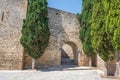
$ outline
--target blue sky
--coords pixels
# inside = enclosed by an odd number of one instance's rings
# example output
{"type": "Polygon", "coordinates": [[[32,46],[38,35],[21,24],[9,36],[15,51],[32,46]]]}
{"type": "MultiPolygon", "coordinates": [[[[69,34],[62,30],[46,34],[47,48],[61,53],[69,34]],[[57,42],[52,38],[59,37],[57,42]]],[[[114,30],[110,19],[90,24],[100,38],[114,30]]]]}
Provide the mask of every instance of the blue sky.
{"type": "Polygon", "coordinates": [[[82,8],[82,0],[47,0],[48,4],[48,7],[50,7],[58,9],[69,12],[73,13],[77,14],[75,13],[80,13],[82,8]]]}

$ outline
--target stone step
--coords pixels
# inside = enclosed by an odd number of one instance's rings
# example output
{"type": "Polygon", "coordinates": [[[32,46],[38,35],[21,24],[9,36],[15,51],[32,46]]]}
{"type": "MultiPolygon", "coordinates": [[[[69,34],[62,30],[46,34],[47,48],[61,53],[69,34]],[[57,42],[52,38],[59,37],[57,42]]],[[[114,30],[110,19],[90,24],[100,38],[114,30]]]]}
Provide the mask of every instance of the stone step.
{"type": "Polygon", "coordinates": [[[61,61],[62,64],[73,65],[74,63],[72,59],[66,58],[62,58],[61,61]]]}
{"type": "Polygon", "coordinates": [[[98,68],[90,67],[79,67],[76,65],[72,65],[70,66],[64,66],[63,69],[66,70],[98,70],[98,68]]]}
{"type": "Polygon", "coordinates": [[[69,63],[64,62],[66,63],[63,62],[60,64],[65,65],[63,64],[69,65],[73,65],[75,63],[67,62],[69,63]]]}

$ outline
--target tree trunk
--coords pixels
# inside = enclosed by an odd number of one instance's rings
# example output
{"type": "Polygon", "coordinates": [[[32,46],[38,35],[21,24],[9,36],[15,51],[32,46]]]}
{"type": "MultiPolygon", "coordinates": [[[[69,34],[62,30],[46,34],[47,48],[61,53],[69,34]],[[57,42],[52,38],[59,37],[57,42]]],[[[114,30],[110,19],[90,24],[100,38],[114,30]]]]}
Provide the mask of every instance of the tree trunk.
{"type": "Polygon", "coordinates": [[[36,59],[32,58],[32,69],[35,69],[35,60],[36,59]]]}
{"type": "Polygon", "coordinates": [[[115,59],[111,61],[107,61],[106,64],[107,72],[107,76],[115,76],[116,70],[116,59],[115,59]]]}
{"type": "Polygon", "coordinates": [[[97,67],[97,55],[96,54],[92,56],[91,59],[91,66],[93,67],[97,67]]]}

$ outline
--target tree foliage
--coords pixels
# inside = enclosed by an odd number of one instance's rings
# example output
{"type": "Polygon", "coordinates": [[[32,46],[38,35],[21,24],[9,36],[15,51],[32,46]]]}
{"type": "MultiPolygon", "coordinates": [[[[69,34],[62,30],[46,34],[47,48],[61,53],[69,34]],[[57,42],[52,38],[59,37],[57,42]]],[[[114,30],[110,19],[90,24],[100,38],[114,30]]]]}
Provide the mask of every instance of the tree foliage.
{"type": "Polygon", "coordinates": [[[118,0],[83,0],[83,2],[82,7],[83,5],[82,13],[78,15],[78,18],[80,22],[81,27],[80,32],[80,39],[82,40],[83,48],[84,52],[90,56],[95,54],[93,53],[98,53],[100,56],[104,61],[113,60],[115,57],[115,51],[116,51],[120,52],[120,1],[118,0]]]}
{"type": "Polygon", "coordinates": [[[92,37],[91,39],[93,48],[94,48],[95,52],[99,54],[101,58],[105,61],[112,60],[115,58],[115,51],[116,51],[114,46],[116,46],[117,49],[117,46],[120,46],[116,40],[119,38],[120,38],[120,36],[118,37],[119,34],[116,34],[119,32],[118,28],[120,27],[119,23],[120,21],[119,17],[120,17],[119,13],[120,11],[120,7],[119,0],[94,0],[93,12],[92,17],[92,22],[91,26],[92,25],[91,29],[92,29],[91,33],[92,37]]]}
{"type": "Polygon", "coordinates": [[[30,0],[30,2],[28,6],[27,17],[26,15],[26,20],[24,20],[23,28],[22,29],[22,36],[20,40],[20,41],[23,46],[25,50],[32,58],[36,59],[40,57],[44,51],[47,46],[48,46],[49,40],[49,36],[50,34],[48,26],[48,21],[47,14],[48,16],[47,9],[47,4],[46,0],[30,0]]]}
{"type": "Polygon", "coordinates": [[[94,54],[91,41],[91,34],[90,36],[91,30],[91,22],[90,21],[92,17],[93,2],[93,0],[83,0],[82,4],[83,10],[82,8],[82,13],[78,15],[78,19],[79,19],[81,25],[80,32],[80,39],[82,40],[83,48],[84,51],[87,55],[92,56],[94,54]]]}
{"type": "Polygon", "coordinates": [[[117,1],[114,1],[110,4],[111,8],[110,12],[109,13],[108,17],[110,17],[112,18],[108,21],[107,19],[108,23],[112,26],[110,27],[112,32],[113,29],[114,31],[112,40],[113,39],[113,41],[112,41],[114,46],[115,50],[120,53],[120,0],[115,0],[117,1]]]}

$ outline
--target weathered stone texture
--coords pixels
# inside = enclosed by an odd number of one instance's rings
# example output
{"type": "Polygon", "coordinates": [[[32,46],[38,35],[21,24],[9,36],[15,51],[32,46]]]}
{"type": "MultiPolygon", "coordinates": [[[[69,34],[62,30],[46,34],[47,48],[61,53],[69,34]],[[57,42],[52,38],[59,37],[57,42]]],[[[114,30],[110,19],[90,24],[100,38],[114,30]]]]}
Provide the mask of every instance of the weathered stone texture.
{"type": "Polygon", "coordinates": [[[19,40],[21,35],[21,31],[23,22],[23,18],[25,18],[26,11],[27,5],[27,0],[0,0],[0,69],[4,70],[5,69],[10,69],[8,70],[17,69],[22,69],[22,64],[23,50],[21,45],[20,44],[19,40]]]}
{"type": "Polygon", "coordinates": [[[103,70],[105,71],[105,62],[101,59],[99,55],[97,55],[97,67],[98,67],[103,70]]]}
{"type": "Polygon", "coordinates": [[[116,76],[119,76],[120,78],[120,62],[117,62],[116,65],[116,76]]]}

